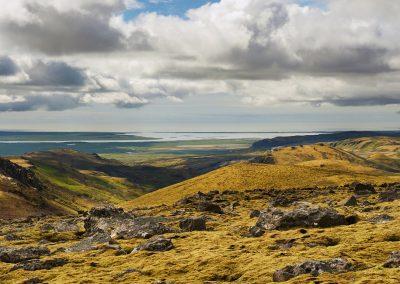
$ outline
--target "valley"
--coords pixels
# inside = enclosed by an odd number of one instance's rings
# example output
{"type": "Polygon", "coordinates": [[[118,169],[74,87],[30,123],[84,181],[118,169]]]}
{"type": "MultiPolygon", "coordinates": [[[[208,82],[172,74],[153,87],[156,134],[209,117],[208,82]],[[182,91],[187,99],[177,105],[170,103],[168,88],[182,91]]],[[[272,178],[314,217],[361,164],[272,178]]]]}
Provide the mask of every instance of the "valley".
{"type": "Polygon", "coordinates": [[[355,279],[361,283],[375,282],[398,283],[399,260],[396,255],[399,248],[400,171],[398,164],[400,153],[400,138],[393,136],[373,136],[324,142],[299,144],[291,143],[287,146],[255,148],[246,140],[239,148],[226,141],[210,142],[182,142],[182,147],[173,143],[138,154],[92,154],[63,149],[27,153],[0,159],[0,214],[1,218],[0,257],[0,282],[7,283],[267,283],[277,282],[298,283],[351,283],[355,279]],[[193,148],[197,151],[201,148],[207,152],[191,152],[193,148]]]}

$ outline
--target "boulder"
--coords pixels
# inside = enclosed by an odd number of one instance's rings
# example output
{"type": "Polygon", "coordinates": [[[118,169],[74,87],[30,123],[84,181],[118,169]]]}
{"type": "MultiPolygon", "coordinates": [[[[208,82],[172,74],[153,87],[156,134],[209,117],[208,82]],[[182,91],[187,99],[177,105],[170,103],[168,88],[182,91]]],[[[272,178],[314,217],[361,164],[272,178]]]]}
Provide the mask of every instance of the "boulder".
{"type": "Polygon", "coordinates": [[[261,212],[258,210],[252,210],[250,213],[250,218],[256,218],[260,216],[261,212]]]}
{"type": "Polygon", "coordinates": [[[400,190],[392,189],[385,191],[380,193],[379,196],[379,201],[382,202],[391,202],[400,199],[400,190]]]}
{"type": "Polygon", "coordinates": [[[172,241],[161,236],[158,236],[151,239],[147,242],[140,245],[134,249],[131,253],[134,253],[143,250],[154,252],[157,252],[168,251],[174,248],[172,241]]]}
{"type": "Polygon", "coordinates": [[[270,208],[262,212],[255,226],[269,230],[277,230],[288,229],[296,227],[330,227],[342,225],[346,225],[347,223],[345,216],[340,214],[334,209],[315,206],[308,203],[301,203],[293,211],[285,211],[275,208],[270,208]]]}
{"type": "Polygon", "coordinates": [[[317,276],[322,273],[341,273],[349,271],[353,268],[353,265],[345,259],[341,258],[337,258],[329,260],[323,261],[310,260],[299,264],[286,266],[282,269],[275,271],[273,275],[273,282],[284,282],[303,274],[310,274],[313,276],[317,276]]]}
{"type": "Polygon", "coordinates": [[[161,235],[166,233],[170,233],[174,232],[174,230],[158,222],[150,220],[141,223],[138,219],[133,221],[119,224],[116,228],[111,231],[111,237],[114,239],[123,239],[142,238],[147,239],[157,235],[161,235]]]}
{"type": "Polygon", "coordinates": [[[62,221],[61,221],[53,223],[48,223],[41,226],[41,231],[45,232],[52,231],[60,233],[63,232],[75,232],[79,231],[79,228],[76,221],[74,220],[64,220],[62,221]]]}
{"type": "Polygon", "coordinates": [[[32,259],[36,259],[39,258],[44,255],[49,255],[50,253],[49,249],[44,247],[24,247],[20,248],[10,247],[0,247],[0,261],[2,261],[8,263],[17,263],[28,260],[32,259]]]}
{"type": "Polygon", "coordinates": [[[249,232],[249,234],[253,237],[260,237],[265,234],[265,230],[262,228],[258,226],[252,226],[254,227],[250,227],[249,232]]]}
{"type": "Polygon", "coordinates": [[[206,230],[206,220],[204,217],[201,217],[197,218],[188,218],[180,220],[179,225],[180,229],[187,231],[202,231],[206,230]]]}
{"type": "Polygon", "coordinates": [[[86,235],[91,235],[99,231],[109,233],[113,239],[149,238],[156,235],[173,232],[173,229],[167,227],[160,222],[163,218],[153,217],[136,217],[125,212],[121,208],[108,207],[103,208],[96,208],[89,211],[88,216],[84,219],[84,224],[86,235]]]}
{"type": "Polygon", "coordinates": [[[59,267],[64,265],[68,263],[68,260],[64,258],[56,258],[54,259],[47,260],[41,261],[43,260],[36,259],[25,261],[14,266],[12,269],[13,270],[23,269],[27,271],[45,270],[49,270],[55,267],[59,267]]]}
{"type": "Polygon", "coordinates": [[[96,249],[96,246],[100,244],[108,243],[112,240],[110,235],[106,232],[102,231],[98,231],[91,236],[73,245],[66,249],[66,252],[82,252],[91,250],[96,249]]]}
{"type": "Polygon", "coordinates": [[[352,196],[348,199],[345,201],[343,205],[346,206],[350,207],[353,206],[357,206],[358,204],[357,199],[354,195],[352,196]]]}
{"type": "Polygon", "coordinates": [[[198,210],[202,212],[207,212],[219,214],[223,214],[224,213],[220,206],[214,203],[210,202],[201,202],[198,206],[198,210]]]}
{"type": "Polygon", "coordinates": [[[383,266],[386,268],[399,268],[400,266],[400,251],[395,251],[393,252],[392,252],[388,259],[384,264],[383,266]]]}
{"type": "Polygon", "coordinates": [[[351,184],[350,187],[357,195],[367,195],[374,194],[377,192],[372,184],[355,182],[356,183],[351,184]]]}
{"type": "Polygon", "coordinates": [[[379,214],[381,215],[377,215],[367,220],[371,223],[377,224],[381,224],[389,222],[394,220],[394,217],[391,216],[386,214],[379,214]]]}

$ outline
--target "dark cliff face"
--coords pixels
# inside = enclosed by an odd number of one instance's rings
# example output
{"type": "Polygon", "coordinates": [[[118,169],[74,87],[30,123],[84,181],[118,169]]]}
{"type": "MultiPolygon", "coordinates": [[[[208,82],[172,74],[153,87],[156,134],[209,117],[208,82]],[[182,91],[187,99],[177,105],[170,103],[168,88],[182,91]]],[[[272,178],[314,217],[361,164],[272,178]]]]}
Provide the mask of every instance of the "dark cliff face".
{"type": "Polygon", "coordinates": [[[38,179],[33,171],[29,169],[24,168],[6,159],[0,158],[0,174],[10,177],[14,179],[20,183],[26,186],[35,188],[40,191],[45,189],[45,185],[38,179]]]}

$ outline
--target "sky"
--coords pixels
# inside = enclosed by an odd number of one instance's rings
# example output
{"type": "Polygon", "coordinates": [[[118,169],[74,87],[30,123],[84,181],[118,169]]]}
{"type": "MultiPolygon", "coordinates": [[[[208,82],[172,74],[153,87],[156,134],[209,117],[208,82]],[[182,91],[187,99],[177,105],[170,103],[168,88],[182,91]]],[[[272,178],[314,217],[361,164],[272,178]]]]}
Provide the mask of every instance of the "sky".
{"type": "Polygon", "coordinates": [[[400,17],[400,2],[389,0],[197,0],[21,0],[1,1],[2,6],[0,13],[0,130],[95,131],[267,131],[360,130],[397,130],[400,124],[400,17]]]}

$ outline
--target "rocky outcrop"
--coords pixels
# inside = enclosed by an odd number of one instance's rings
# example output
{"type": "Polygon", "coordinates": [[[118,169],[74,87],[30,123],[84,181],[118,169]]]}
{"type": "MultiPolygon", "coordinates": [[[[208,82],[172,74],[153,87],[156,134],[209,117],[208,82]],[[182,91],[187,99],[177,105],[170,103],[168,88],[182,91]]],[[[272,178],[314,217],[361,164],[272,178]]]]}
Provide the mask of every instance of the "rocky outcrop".
{"type": "Polygon", "coordinates": [[[205,231],[206,229],[206,220],[204,217],[200,217],[198,218],[188,218],[180,220],[179,225],[180,229],[184,230],[185,231],[205,231]]]}
{"type": "Polygon", "coordinates": [[[68,252],[82,252],[96,249],[96,247],[100,244],[107,244],[112,240],[109,234],[103,231],[99,230],[91,236],[84,239],[84,240],[80,241],[66,249],[65,251],[68,252]]]}
{"type": "Polygon", "coordinates": [[[341,258],[330,259],[332,260],[322,261],[318,261],[314,260],[306,261],[300,264],[292,265],[287,266],[282,269],[276,271],[273,275],[273,282],[284,282],[289,280],[297,276],[304,274],[310,274],[313,276],[317,276],[322,273],[341,273],[346,272],[352,270],[353,265],[345,259],[341,258]]]}
{"type": "Polygon", "coordinates": [[[171,240],[160,236],[157,236],[145,243],[140,245],[134,249],[131,253],[134,253],[143,250],[154,252],[157,252],[168,251],[174,248],[174,246],[171,240]]]}
{"type": "Polygon", "coordinates": [[[159,222],[163,218],[151,217],[136,217],[123,211],[121,208],[105,207],[103,208],[97,208],[90,210],[84,221],[84,226],[87,236],[99,232],[107,233],[114,239],[148,238],[158,235],[175,231],[159,222]]]}
{"type": "Polygon", "coordinates": [[[360,195],[367,195],[374,194],[377,192],[372,184],[368,184],[356,182],[354,182],[354,183],[350,185],[350,187],[354,192],[355,194],[360,195]]]}
{"type": "Polygon", "coordinates": [[[206,212],[218,214],[224,214],[224,213],[220,206],[217,204],[210,202],[201,202],[198,206],[198,210],[202,212],[206,212]]]}
{"type": "Polygon", "coordinates": [[[392,252],[388,259],[384,264],[383,266],[386,268],[399,268],[400,266],[400,251],[395,251],[393,252],[392,252]]]}
{"type": "Polygon", "coordinates": [[[8,263],[17,263],[28,260],[40,258],[40,257],[45,255],[49,255],[50,253],[49,249],[44,247],[24,247],[20,248],[16,247],[0,247],[0,261],[8,263]]]}
{"type": "Polygon", "coordinates": [[[334,209],[316,206],[308,203],[301,203],[296,208],[291,211],[285,211],[275,208],[270,208],[261,212],[260,216],[255,226],[269,230],[279,230],[288,229],[296,227],[330,227],[342,225],[346,225],[348,221],[347,221],[345,216],[340,214],[334,209]]]}

